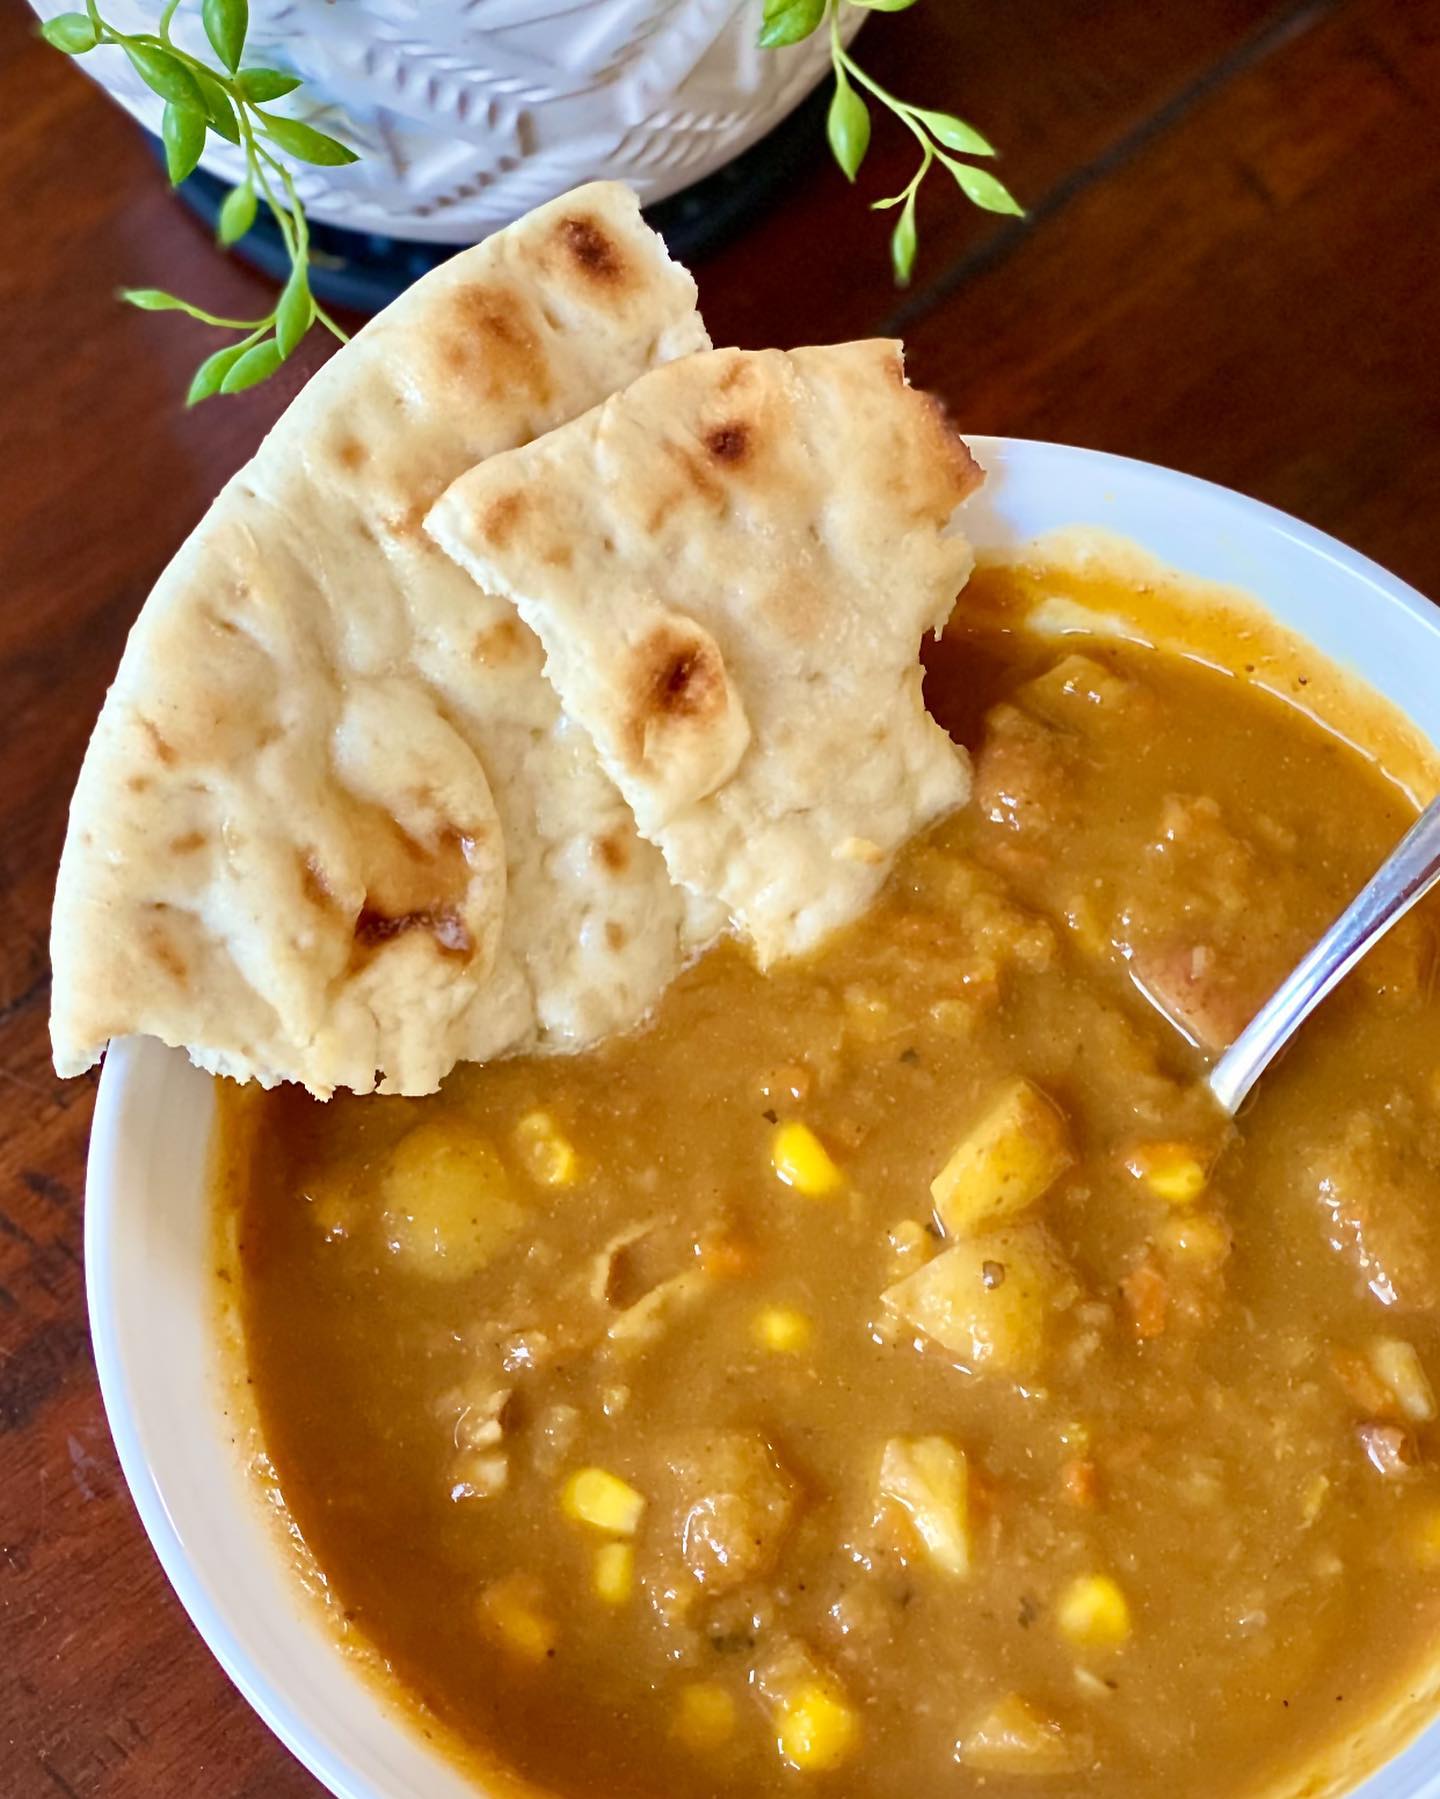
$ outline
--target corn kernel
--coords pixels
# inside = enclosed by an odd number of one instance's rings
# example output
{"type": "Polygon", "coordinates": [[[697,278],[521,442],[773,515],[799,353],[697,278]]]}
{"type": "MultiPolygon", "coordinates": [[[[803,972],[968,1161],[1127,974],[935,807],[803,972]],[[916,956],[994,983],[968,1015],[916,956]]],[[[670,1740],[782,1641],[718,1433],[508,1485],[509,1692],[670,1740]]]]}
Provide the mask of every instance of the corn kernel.
{"type": "Polygon", "coordinates": [[[514,1574],[494,1582],[482,1591],[479,1602],[480,1624],[488,1635],[524,1660],[542,1662],[553,1650],[558,1634],[553,1622],[541,1609],[541,1589],[539,1581],[530,1575],[514,1574]]]}
{"type": "Polygon", "coordinates": [[[528,1173],[541,1185],[555,1187],[573,1185],[578,1175],[578,1159],[573,1146],[547,1111],[537,1110],[529,1113],[520,1120],[515,1130],[515,1146],[519,1158],[528,1173]]]}
{"type": "Polygon", "coordinates": [[[827,1771],[836,1768],[855,1747],[859,1734],[859,1717],[837,1690],[829,1684],[811,1680],[802,1683],[776,1707],[777,1745],[784,1760],[798,1771],[827,1771]]]}
{"type": "Polygon", "coordinates": [[[841,1172],[815,1134],[803,1123],[791,1121],[778,1126],[772,1138],[771,1154],[772,1166],[781,1182],[806,1196],[821,1197],[834,1191],[843,1183],[841,1172]]]}
{"type": "Polygon", "coordinates": [[[759,1346],[773,1353],[782,1354],[799,1354],[810,1345],[813,1333],[811,1322],[805,1314],[793,1308],[775,1306],[764,1308],[756,1314],[752,1324],[752,1335],[759,1346]]]}
{"type": "Polygon", "coordinates": [[[1104,1575],[1088,1575],[1073,1580],[1062,1594],[1056,1607],[1056,1620],[1061,1633],[1076,1646],[1088,1648],[1114,1647],[1125,1641],[1131,1630],[1130,1610],[1124,1594],[1114,1579],[1104,1575]]]}
{"type": "Polygon", "coordinates": [[[1396,1337],[1382,1337],[1374,1340],[1368,1349],[1368,1360],[1373,1371],[1389,1390],[1404,1417],[1411,1423],[1430,1423],[1437,1415],[1436,1395],[1418,1353],[1408,1340],[1396,1337]]]}
{"type": "Polygon", "coordinates": [[[634,1535],[646,1505],[644,1497],[621,1478],[599,1467],[590,1466],[577,1470],[567,1480],[561,1493],[561,1505],[567,1516],[594,1528],[618,1536],[634,1535]]]}
{"type": "Polygon", "coordinates": [[[630,1598],[634,1581],[634,1547],[626,1542],[610,1542],[596,1550],[593,1566],[593,1588],[596,1595],[607,1604],[615,1606],[624,1604],[630,1598]]]}
{"type": "Polygon", "coordinates": [[[716,1682],[703,1681],[690,1684],[682,1689],[672,1728],[672,1735],[687,1748],[698,1751],[712,1750],[721,1746],[734,1732],[736,1713],[735,1703],[729,1692],[716,1682]]]}
{"type": "Polygon", "coordinates": [[[1157,1142],[1138,1147],[1126,1160],[1126,1168],[1155,1197],[1172,1206],[1191,1205],[1205,1190],[1208,1180],[1207,1164],[1190,1145],[1179,1142],[1157,1142]]]}

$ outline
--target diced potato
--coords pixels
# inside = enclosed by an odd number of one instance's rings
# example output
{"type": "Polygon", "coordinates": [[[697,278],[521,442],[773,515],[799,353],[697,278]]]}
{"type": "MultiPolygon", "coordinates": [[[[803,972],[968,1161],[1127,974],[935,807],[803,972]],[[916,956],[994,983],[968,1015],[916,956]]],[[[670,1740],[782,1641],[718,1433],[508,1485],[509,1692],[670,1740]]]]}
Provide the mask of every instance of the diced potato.
{"type": "Polygon", "coordinates": [[[1016,1693],[1004,1696],[964,1734],[959,1746],[959,1759],[963,1765],[983,1773],[1030,1775],[1075,1773],[1082,1759],[1076,1744],[1056,1721],[1044,1716],[1016,1693]]]}
{"type": "Polygon", "coordinates": [[[725,1593],[765,1575],[774,1565],[796,1509],[797,1489],[762,1435],[743,1431],[688,1432],[672,1446],[656,1485],[656,1535],[668,1540],[682,1569],[709,1593],[725,1593]]]}
{"type": "Polygon", "coordinates": [[[802,1682],[776,1706],[774,1721],[780,1754],[791,1767],[802,1772],[827,1772],[839,1767],[857,1746],[860,1733],[858,1715],[835,1684],[822,1679],[802,1682]]]}
{"type": "Polygon", "coordinates": [[[1130,1607],[1120,1586],[1109,1575],[1093,1574],[1076,1578],[1062,1593],[1056,1607],[1056,1622],[1061,1633],[1076,1647],[1094,1649],[1114,1648],[1127,1640],[1131,1630],[1130,1607]]]}
{"type": "Polygon", "coordinates": [[[1066,1124],[1058,1109],[1030,1082],[1022,1078],[1007,1083],[991,1100],[930,1185],[937,1217],[950,1237],[965,1237],[1033,1205],[1073,1161],[1066,1124]]]}
{"type": "Polygon", "coordinates": [[[1403,1480],[1413,1475],[1419,1461],[1418,1447],[1412,1434],[1397,1424],[1368,1420],[1357,1426],[1357,1437],[1369,1463],[1382,1478],[1389,1480],[1403,1480]]]}
{"type": "Polygon", "coordinates": [[[480,1596],[478,1611],[481,1627],[491,1639],[526,1661],[541,1662],[552,1652],[558,1638],[558,1629],[543,1608],[543,1589],[538,1579],[532,1575],[516,1572],[485,1587],[480,1596]]]}
{"type": "Polygon", "coordinates": [[[1130,679],[1111,670],[1091,657],[1073,652],[1018,688],[1014,696],[1018,702],[1042,718],[1057,724],[1073,725],[1075,713],[1103,708],[1114,713],[1146,692],[1130,679]]]}
{"type": "Polygon", "coordinates": [[[771,1160],[774,1171],[782,1183],[807,1197],[822,1197],[837,1191],[844,1182],[841,1172],[819,1139],[809,1127],[797,1121],[788,1121],[775,1128],[771,1145],[771,1160]]]}
{"type": "Polygon", "coordinates": [[[1316,1144],[1301,1177],[1319,1202],[1326,1239],[1383,1306],[1427,1310],[1440,1306],[1440,1218],[1423,1164],[1403,1152],[1404,1134],[1387,1131],[1382,1114],[1360,1110],[1345,1120],[1339,1131],[1316,1144]]]}
{"type": "Polygon", "coordinates": [[[1169,1261],[1202,1270],[1218,1268],[1227,1258],[1231,1249],[1231,1235],[1222,1220],[1206,1210],[1192,1211],[1187,1210],[1164,1220],[1156,1236],[1156,1245],[1162,1256],[1169,1261]]]}
{"type": "Polygon", "coordinates": [[[1194,1145],[1176,1141],[1164,1141],[1138,1145],[1126,1158],[1126,1168],[1152,1196],[1171,1206],[1182,1207],[1192,1205],[1203,1193],[1208,1183],[1208,1158],[1194,1145]]]}
{"type": "Polygon", "coordinates": [[[396,1144],[380,1182],[385,1236],[389,1249],[412,1271],[438,1279],[463,1279],[478,1272],[513,1239],[523,1224],[526,1213],[511,1195],[504,1166],[490,1142],[461,1119],[450,1117],[418,1125],[396,1144]]]}
{"type": "Polygon", "coordinates": [[[630,1597],[633,1590],[635,1551],[629,1542],[617,1541],[604,1544],[595,1553],[592,1571],[592,1584],[595,1595],[608,1605],[617,1606],[624,1604],[630,1597]]]}
{"type": "Polygon", "coordinates": [[[943,1435],[891,1439],[884,1445],[878,1487],[881,1497],[902,1507],[933,1564],[949,1575],[964,1578],[971,1569],[971,1547],[968,1502],[968,1465],[964,1452],[943,1435]]]}
{"type": "Polygon", "coordinates": [[[752,1335],[759,1346],[772,1353],[781,1354],[800,1354],[810,1345],[813,1335],[813,1324],[806,1314],[792,1307],[771,1306],[764,1308],[756,1314],[752,1324],[752,1335]]]}
{"type": "Polygon", "coordinates": [[[562,1510],[573,1520],[617,1536],[633,1536],[645,1511],[645,1497],[619,1477],[601,1467],[589,1466],[575,1471],[564,1484],[561,1495],[562,1510]]]}
{"type": "Polygon", "coordinates": [[[997,1370],[1019,1376],[1034,1371],[1042,1362],[1050,1318],[1073,1302],[1079,1291],[1072,1273],[1047,1231],[1036,1223],[1000,1227],[977,1239],[957,1243],[882,1294],[882,1303],[900,1318],[955,1355],[974,1372],[997,1370]]]}
{"type": "Polygon", "coordinates": [[[542,1109],[525,1114],[516,1127],[514,1137],[517,1156],[528,1174],[540,1185],[554,1187],[573,1185],[579,1174],[578,1156],[571,1142],[560,1129],[551,1114],[542,1109]]]}
{"type": "Polygon", "coordinates": [[[686,1747],[697,1752],[713,1751],[723,1745],[735,1731],[736,1707],[731,1694],[717,1682],[701,1681],[689,1684],[681,1690],[672,1729],[672,1735],[686,1747]]]}
{"type": "Polygon", "coordinates": [[[508,1482],[509,1458],[505,1450],[465,1448],[456,1453],[448,1471],[449,1495],[452,1502],[458,1503],[472,1499],[491,1497],[504,1490],[508,1482]]]}
{"type": "Polygon", "coordinates": [[[1412,1423],[1428,1423],[1435,1419],[1437,1410],[1435,1393],[1417,1351],[1409,1341],[1395,1337],[1381,1337],[1373,1341],[1367,1354],[1370,1366],[1392,1395],[1402,1415],[1412,1423]]]}

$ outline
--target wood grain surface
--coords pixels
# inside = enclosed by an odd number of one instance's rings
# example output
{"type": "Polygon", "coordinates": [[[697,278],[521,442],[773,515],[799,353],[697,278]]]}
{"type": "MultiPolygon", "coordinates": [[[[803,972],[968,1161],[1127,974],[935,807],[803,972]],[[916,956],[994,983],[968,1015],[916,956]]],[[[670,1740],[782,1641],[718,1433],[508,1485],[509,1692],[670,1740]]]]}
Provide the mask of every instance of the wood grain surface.
{"type": "MultiPolygon", "coordinates": [[[[1004,174],[1030,210],[1021,224],[977,216],[934,183],[923,204],[916,285],[901,296],[889,284],[884,221],[862,205],[909,175],[910,141],[882,125],[857,196],[821,154],[748,232],[696,267],[716,341],[788,344],[901,330],[916,379],[943,393],[962,427],[1075,441],[1169,463],[1256,493],[1347,539],[1429,592],[1440,594],[1440,303],[1435,224],[1440,212],[1440,8],[1410,0],[925,0],[866,29],[864,60],[887,85],[971,119],[1005,149],[1004,174]]],[[[81,1260],[82,1169],[95,1083],[57,1084],[47,1061],[48,911],[67,800],[88,734],[129,626],[156,575],[224,479],[243,461],[313,362],[248,395],[184,412],[180,397],[208,334],[185,321],[134,314],[112,300],[119,283],[165,284],[231,313],[255,309],[266,284],[216,251],[171,196],[140,134],[76,69],[35,41],[21,0],[0,0],[0,576],[0,873],[8,927],[0,937],[0,1795],[286,1799],[319,1791],[233,1692],[168,1591],[119,1478],[89,1358],[81,1260]]]]}

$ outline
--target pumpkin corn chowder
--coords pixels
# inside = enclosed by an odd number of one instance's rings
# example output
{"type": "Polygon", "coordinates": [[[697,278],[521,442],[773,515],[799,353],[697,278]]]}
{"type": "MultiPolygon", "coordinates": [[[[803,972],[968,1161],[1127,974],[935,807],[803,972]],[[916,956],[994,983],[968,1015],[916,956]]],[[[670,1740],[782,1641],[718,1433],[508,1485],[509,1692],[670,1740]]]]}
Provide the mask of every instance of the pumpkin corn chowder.
{"type": "MultiPolygon", "coordinates": [[[[461,1068],[429,1099],[224,1092],[224,1170],[251,1392],[282,1496],[342,1611],[437,1718],[526,1780],[555,1795],[842,1793],[864,1799],[1047,1793],[1162,1799],[1269,1793],[1358,1771],[1423,1714],[1440,1626],[1440,1028],[1434,904],[1419,909],[1350,977],[1231,1125],[1200,1085],[1206,1065],[1390,849],[1414,813],[1401,788],[1294,706],[1200,662],[1105,638],[1042,638],[1023,624],[1038,576],[982,568],[926,677],[929,709],[975,756],[973,798],[908,846],[877,905],[812,956],[760,971],[727,943],[681,974],[644,1026],[579,1056],[461,1068]]],[[[1094,577],[1100,611],[1144,606],[1094,577]]]]}

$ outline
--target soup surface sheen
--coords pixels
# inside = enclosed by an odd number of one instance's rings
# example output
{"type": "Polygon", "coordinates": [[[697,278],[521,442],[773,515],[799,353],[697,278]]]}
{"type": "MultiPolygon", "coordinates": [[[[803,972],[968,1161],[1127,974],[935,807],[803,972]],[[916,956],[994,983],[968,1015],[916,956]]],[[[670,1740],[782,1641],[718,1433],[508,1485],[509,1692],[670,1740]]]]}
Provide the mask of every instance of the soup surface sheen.
{"type": "Polygon", "coordinates": [[[1277,698],[1197,663],[1109,640],[1042,640],[1024,630],[1025,571],[982,570],[926,681],[931,708],[977,754],[974,801],[907,849],[878,907],[813,959],[761,975],[725,945],[682,976],[645,1029],[582,1056],[460,1070],[433,1099],[312,1102],[295,1090],[223,1101],[239,1212],[240,1306],[260,1424],[285,1499],[341,1607],[439,1717],[527,1780],[562,1796],[780,1794],[815,1787],[863,1799],[1053,1793],[1182,1799],[1262,1793],[1429,1688],[1440,1609],[1440,1486],[1430,1374],[1440,1380],[1440,1040],[1435,907],[1423,908],[1353,975],[1268,1078],[1238,1128],[1220,1118],[1198,1084],[1206,1064],[1399,838],[1413,809],[1370,763],[1277,698]]]}

